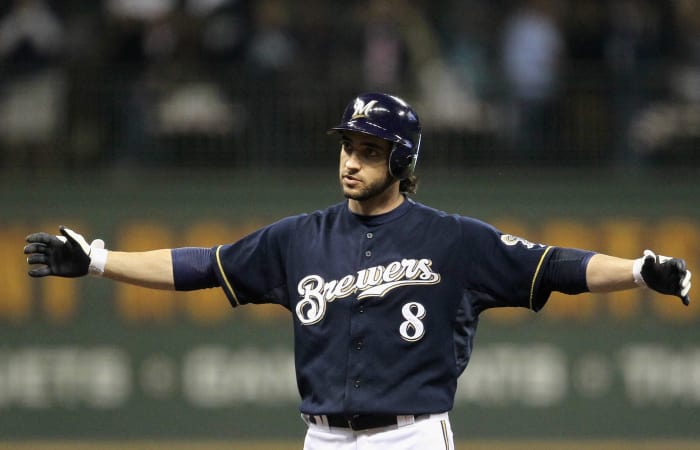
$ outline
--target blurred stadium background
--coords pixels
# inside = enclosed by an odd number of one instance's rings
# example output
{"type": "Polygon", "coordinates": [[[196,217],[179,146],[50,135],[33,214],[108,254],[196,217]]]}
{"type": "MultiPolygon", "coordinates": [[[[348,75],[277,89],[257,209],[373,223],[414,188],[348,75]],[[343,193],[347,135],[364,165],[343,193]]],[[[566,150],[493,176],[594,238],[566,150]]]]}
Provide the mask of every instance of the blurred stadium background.
{"type": "MultiPolygon", "coordinates": [[[[647,246],[665,254],[682,255],[696,272],[700,264],[700,3],[695,0],[374,0],[353,2],[270,0],[13,0],[0,3],[0,251],[4,254],[0,286],[0,448],[99,448],[124,448],[209,448],[196,440],[214,440],[211,448],[255,448],[299,448],[304,430],[297,413],[289,318],[283,310],[262,307],[231,310],[220,292],[177,294],[149,291],[90,280],[29,280],[20,247],[26,233],[68,224],[90,236],[104,237],[109,248],[137,249],[228,242],[269,221],[338,201],[335,142],[324,134],[350,98],[361,91],[378,90],[400,94],[416,107],[424,125],[418,200],[454,212],[479,217],[531,240],[587,248],[634,258],[647,246]]],[[[641,291],[573,298],[554,296],[543,313],[500,311],[485,314],[473,360],[462,379],[452,420],[457,442],[469,448],[700,448],[700,308],[641,291]]]]}

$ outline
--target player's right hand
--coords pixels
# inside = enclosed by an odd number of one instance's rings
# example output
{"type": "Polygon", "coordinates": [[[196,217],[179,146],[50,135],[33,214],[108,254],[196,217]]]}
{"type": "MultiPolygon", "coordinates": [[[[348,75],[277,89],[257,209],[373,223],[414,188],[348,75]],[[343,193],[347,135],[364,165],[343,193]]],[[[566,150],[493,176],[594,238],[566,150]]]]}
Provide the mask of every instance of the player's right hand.
{"type": "Polygon", "coordinates": [[[44,277],[50,275],[64,277],[78,277],[86,275],[90,270],[92,250],[104,248],[104,242],[98,239],[89,244],[81,235],[63,226],[58,227],[62,236],[57,236],[42,232],[32,234],[26,237],[27,244],[24,248],[24,254],[28,255],[27,263],[31,265],[39,265],[27,271],[31,277],[44,277]]]}

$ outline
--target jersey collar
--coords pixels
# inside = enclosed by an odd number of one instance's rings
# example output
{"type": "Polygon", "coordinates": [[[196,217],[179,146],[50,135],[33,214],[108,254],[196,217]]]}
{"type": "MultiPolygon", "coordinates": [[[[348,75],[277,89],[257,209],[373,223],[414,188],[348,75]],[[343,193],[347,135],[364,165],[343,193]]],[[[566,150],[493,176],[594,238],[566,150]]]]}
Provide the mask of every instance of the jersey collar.
{"type": "Polygon", "coordinates": [[[366,226],[378,226],[395,220],[401,217],[408,212],[408,210],[416,203],[406,195],[404,195],[405,201],[401,203],[398,207],[384,214],[368,216],[352,213],[346,203],[346,211],[359,222],[366,226]]]}

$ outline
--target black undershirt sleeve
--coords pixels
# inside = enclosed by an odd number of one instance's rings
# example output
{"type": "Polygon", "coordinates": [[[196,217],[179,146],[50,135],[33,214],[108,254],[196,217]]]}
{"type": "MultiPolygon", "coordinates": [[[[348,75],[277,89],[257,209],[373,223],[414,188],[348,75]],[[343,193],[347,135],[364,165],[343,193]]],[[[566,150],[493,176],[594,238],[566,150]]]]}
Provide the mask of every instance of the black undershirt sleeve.
{"type": "Polygon", "coordinates": [[[589,260],[595,253],[590,251],[568,248],[562,248],[556,247],[552,249],[552,253],[543,272],[539,288],[543,292],[551,292],[556,291],[568,294],[577,294],[589,291],[586,278],[586,270],[589,260]]]}
{"type": "Polygon", "coordinates": [[[175,289],[179,291],[188,291],[215,287],[219,285],[213,266],[212,249],[208,248],[190,247],[171,249],[174,281],[175,289]]]}

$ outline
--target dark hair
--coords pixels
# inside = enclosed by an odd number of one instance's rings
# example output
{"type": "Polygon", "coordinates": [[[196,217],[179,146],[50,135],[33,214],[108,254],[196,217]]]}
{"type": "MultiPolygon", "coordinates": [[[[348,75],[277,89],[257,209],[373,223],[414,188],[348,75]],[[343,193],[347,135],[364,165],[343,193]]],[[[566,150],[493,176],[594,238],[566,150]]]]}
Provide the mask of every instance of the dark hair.
{"type": "Polygon", "coordinates": [[[412,174],[407,178],[400,181],[399,185],[399,189],[401,193],[411,194],[415,194],[417,192],[418,184],[418,177],[412,174]]]}

